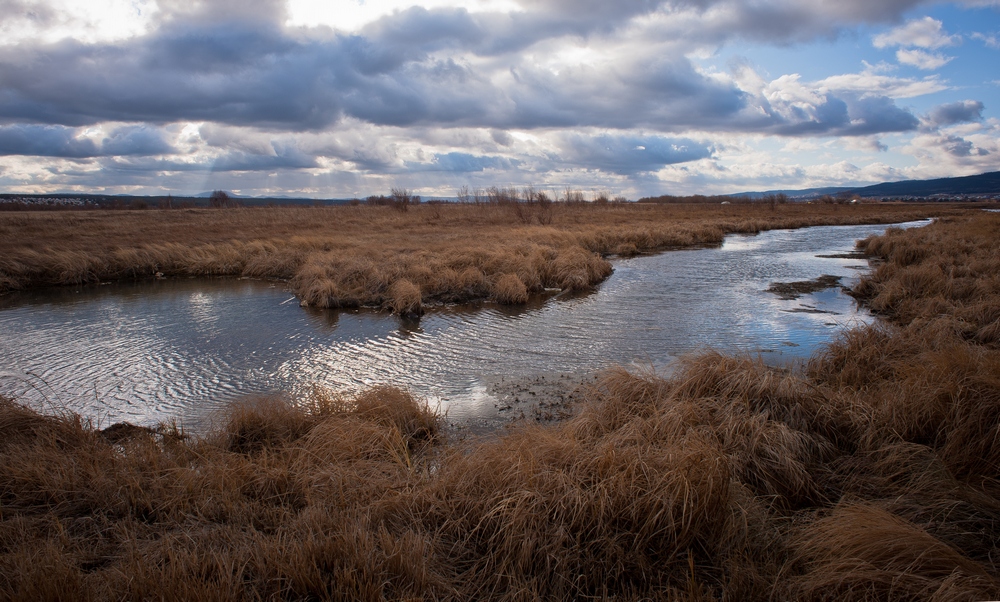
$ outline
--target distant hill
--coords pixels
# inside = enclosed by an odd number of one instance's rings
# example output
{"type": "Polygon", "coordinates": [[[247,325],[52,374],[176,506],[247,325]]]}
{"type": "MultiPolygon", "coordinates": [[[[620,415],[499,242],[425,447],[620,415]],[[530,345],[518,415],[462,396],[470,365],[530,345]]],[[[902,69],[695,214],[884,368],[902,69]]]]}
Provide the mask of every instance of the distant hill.
{"type": "Polygon", "coordinates": [[[783,193],[793,198],[807,198],[845,193],[857,194],[863,197],[929,197],[937,195],[955,196],[976,195],[1000,195],[1000,172],[989,172],[980,175],[926,180],[913,180],[885,183],[861,187],[833,187],[792,190],[779,190],[744,193],[729,196],[748,196],[755,198],[766,195],[783,193]]]}
{"type": "Polygon", "coordinates": [[[963,195],[1000,194],[1000,172],[988,172],[980,175],[950,178],[942,178],[930,180],[913,180],[890,183],[885,183],[852,190],[863,196],[910,196],[963,195]]]}

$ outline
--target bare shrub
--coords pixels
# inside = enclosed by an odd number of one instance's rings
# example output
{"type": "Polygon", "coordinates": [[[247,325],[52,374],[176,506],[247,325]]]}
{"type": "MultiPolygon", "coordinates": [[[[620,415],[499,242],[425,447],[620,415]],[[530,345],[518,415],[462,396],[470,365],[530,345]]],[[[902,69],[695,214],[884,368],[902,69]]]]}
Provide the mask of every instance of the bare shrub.
{"type": "Polygon", "coordinates": [[[416,202],[413,196],[404,188],[392,188],[391,193],[392,205],[395,210],[402,212],[407,212],[411,204],[416,204],[420,201],[418,196],[416,202]]]}
{"type": "Polygon", "coordinates": [[[238,202],[225,191],[219,190],[214,190],[209,197],[209,205],[216,208],[229,208],[238,206],[238,202]]]}

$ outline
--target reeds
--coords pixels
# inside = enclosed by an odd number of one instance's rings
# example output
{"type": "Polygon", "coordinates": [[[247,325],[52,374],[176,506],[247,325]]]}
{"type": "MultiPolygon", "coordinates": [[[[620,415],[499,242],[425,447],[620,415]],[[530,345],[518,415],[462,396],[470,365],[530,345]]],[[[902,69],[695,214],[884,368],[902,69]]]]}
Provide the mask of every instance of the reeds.
{"type": "MultiPolygon", "coordinates": [[[[1000,597],[1000,349],[978,337],[997,301],[993,258],[998,217],[976,216],[867,240],[868,248],[910,248],[909,237],[936,241],[930,252],[898,254],[909,268],[947,265],[920,295],[912,290],[888,322],[848,332],[799,373],[766,366],[759,359],[708,353],[686,358],[670,378],[615,369],[600,375],[575,418],[548,427],[522,426],[487,439],[448,444],[437,417],[422,401],[399,389],[379,386],[350,399],[319,390],[303,400],[273,397],[244,400],[219,417],[215,431],[191,438],[173,428],[111,427],[100,432],[75,415],[45,416],[0,398],[0,599],[172,599],[221,600],[324,599],[985,600],[1000,597]],[[974,273],[980,295],[941,303],[942,283],[974,273]]],[[[911,277],[903,269],[875,272],[858,287],[877,293],[911,277]]],[[[470,287],[490,283],[469,277],[470,287]]]]}
{"type": "Polygon", "coordinates": [[[0,217],[0,292],[41,286],[85,284],[111,280],[199,276],[238,276],[287,280],[305,305],[330,308],[367,306],[416,316],[431,304],[486,299],[501,303],[522,303],[544,289],[584,290],[600,283],[611,273],[608,255],[631,255],[673,248],[720,244],[727,233],[814,225],[891,222],[952,213],[958,209],[942,205],[866,205],[848,208],[787,204],[770,211],[762,206],[670,205],[555,203],[533,191],[527,204],[506,189],[490,189],[499,201],[468,205],[406,204],[407,212],[385,206],[255,208],[125,212],[4,212],[0,217]]]}

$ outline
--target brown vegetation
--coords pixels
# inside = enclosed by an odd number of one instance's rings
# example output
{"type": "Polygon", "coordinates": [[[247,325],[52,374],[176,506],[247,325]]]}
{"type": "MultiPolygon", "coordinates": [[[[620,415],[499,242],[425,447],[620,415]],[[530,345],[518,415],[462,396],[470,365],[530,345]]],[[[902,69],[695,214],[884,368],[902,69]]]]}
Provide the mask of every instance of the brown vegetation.
{"type": "Polygon", "coordinates": [[[0,401],[0,599],[366,599],[986,600],[1000,597],[1000,349],[989,335],[1000,298],[1000,214],[939,221],[923,229],[893,232],[861,243],[886,263],[856,288],[890,317],[890,322],[849,331],[799,374],[765,366],[759,360],[707,353],[689,359],[668,379],[614,369],[599,379],[577,417],[552,427],[525,426],[477,444],[443,444],[435,415],[409,394],[384,386],[347,400],[318,391],[309,400],[257,399],[233,407],[208,436],[190,440],[171,427],[94,430],[74,415],[45,417],[8,400],[0,401]]]}
{"type": "Polygon", "coordinates": [[[544,193],[527,191],[531,202],[521,202],[506,189],[490,189],[480,204],[456,205],[419,203],[405,190],[396,190],[386,206],[220,208],[126,212],[12,212],[0,214],[0,292],[33,287],[155,277],[224,276],[287,279],[304,304],[319,307],[378,307],[417,314],[428,304],[486,299],[516,304],[545,289],[580,290],[596,285],[612,273],[608,255],[630,255],[672,248],[719,244],[727,233],[828,224],[885,223],[958,212],[942,205],[883,205],[827,206],[794,204],[668,205],[610,203],[553,203],[544,193]]]}

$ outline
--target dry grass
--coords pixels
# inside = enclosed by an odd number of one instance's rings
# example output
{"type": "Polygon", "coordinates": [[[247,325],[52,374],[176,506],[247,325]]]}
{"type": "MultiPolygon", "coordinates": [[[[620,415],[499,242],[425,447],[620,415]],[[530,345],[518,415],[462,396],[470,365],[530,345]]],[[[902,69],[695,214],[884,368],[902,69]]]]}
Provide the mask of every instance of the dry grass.
{"type": "MultiPolygon", "coordinates": [[[[710,353],[688,358],[671,378],[616,369],[598,379],[577,417],[549,427],[526,426],[480,442],[448,445],[428,407],[403,391],[382,386],[350,399],[319,391],[299,402],[277,397],[245,400],[220,417],[216,431],[194,440],[168,427],[94,430],[74,415],[44,417],[9,400],[0,400],[0,599],[369,600],[396,599],[840,600],[980,600],[1000,598],[1000,349],[978,336],[991,314],[975,308],[997,302],[995,293],[948,301],[946,312],[932,314],[954,274],[974,273],[980,290],[991,290],[1000,216],[976,216],[865,241],[867,248],[906,249],[912,236],[937,243],[906,266],[949,265],[920,301],[915,290],[889,323],[849,332],[799,374],[769,367],[755,359],[710,353]]],[[[911,277],[882,269],[858,287],[876,295],[911,277]]]]}
{"type": "Polygon", "coordinates": [[[418,316],[427,304],[487,299],[502,303],[520,303],[544,289],[580,290],[595,286],[611,273],[608,254],[629,255],[672,248],[719,244],[727,233],[828,224],[886,223],[961,212],[956,207],[941,205],[779,205],[625,205],[549,204],[543,219],[526,214],[519,203],[473,205],[418,205],[405,212],[378,206],[218,209],[124,212],[6,212],[0,215],[0,292],[33,287],[164,276],[242,276],[288,280],[303,303],[318,307],[375,307],[418,316]]]}

